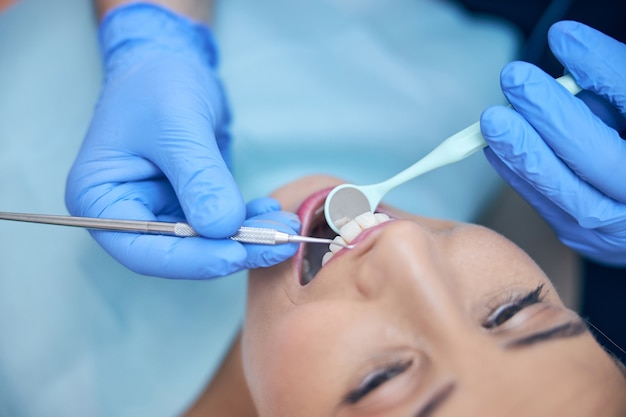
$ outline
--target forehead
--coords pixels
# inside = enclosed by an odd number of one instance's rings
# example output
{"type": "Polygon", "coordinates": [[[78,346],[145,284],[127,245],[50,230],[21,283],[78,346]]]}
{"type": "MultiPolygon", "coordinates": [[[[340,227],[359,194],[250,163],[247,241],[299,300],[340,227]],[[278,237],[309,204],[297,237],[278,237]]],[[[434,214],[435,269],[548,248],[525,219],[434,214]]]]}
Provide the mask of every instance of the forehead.
{"type": "Polygon", "coordinates": [[[460,383],[458,394],[440,416],[474,415],[489,416],[524,416],[543,417],[564,416],[575,417],[602,416],[623,416],[626,411],[626,382],[613,361],[594,340],[591,334],[587,333],[570,339],[564,339],[515,351],[504,352],[501,359],[487,357],[476,371],[476,379],[466,378],[462,388],[460,383]]]}

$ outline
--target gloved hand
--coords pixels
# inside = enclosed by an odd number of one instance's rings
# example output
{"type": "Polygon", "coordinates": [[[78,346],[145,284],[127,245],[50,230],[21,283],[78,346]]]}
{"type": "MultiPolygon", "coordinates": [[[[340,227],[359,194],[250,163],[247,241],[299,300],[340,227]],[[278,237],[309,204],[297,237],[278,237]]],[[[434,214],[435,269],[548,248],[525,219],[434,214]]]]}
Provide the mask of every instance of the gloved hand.
{"type": "Polygon", "coordinates": [[[485,150],[486,157],[501,176],[525,198],[550,224],[562,242],[590,259],[612,266],[626,266],[626,143],[618,132],[624,131],[626,110],[626,45],[621,43],[577,22],[565,21],[554,24],[549,33],[550,47],[555,55],[584,90],[575,98],[549,76],[530,64],[518,62],[512,63],[504,68],[501,75],[502,90],[514,108],[496,107],[486,109],[481,118],[481,130],[489,145],[485,150]]]}
{"type": "Polygon", "coordinates": [[[246,206],[227,165],[230,144],[228,107],[222,86],[215,73],[216,51],[210,30],[155,5],[132,4],[115,9],[103,19],[99,31],[105,71],[105,80],[92,122],[67,180],[66,204],[71,214],[78,216],[167,221],[187,221],[203,238],[188,238],[95,231],[91,234],[116,260],[138,273],[169,278],[202,279],[226,275],[242,269],[269,265],[282,261],[295,253],[296,245],[265,246],[240,244],[229,239],[248,217],[247,225],[270,222],[271,226],[292,233],[301,226],[295,215],[281,212],[276,200],[263,199],[246,206]]]}

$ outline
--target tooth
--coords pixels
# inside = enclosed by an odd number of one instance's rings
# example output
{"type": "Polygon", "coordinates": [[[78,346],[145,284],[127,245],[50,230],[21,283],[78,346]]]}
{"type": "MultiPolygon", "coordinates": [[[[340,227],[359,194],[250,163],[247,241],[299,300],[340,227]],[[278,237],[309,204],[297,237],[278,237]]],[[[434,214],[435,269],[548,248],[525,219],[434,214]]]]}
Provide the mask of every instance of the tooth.
{"type": "Polygon", "coordinates": [[[379,225],[380,224],[390,220],[389,216],[387,214],[381,213],[375,213],[374,215],[379,225]]]}
{"type": "Polygon", "coordinates": [[[322,262],[322,266],[323,266],[333,257],[333,253],[331,252],[327,252],[323,255],[322,262]]]}
{"type": "Polygon", "coordinates": [[[340,234],[347,243],[349,243],[359,235],[362,231],[360,225],[355,221],[350,221],[340,228],[340,234]]]}
{"type": "Polygon", "coordinates": [[[303,274],[308,274],[310,270],[310,265],[309,261],[305,258],[304,260],[303,258],[303,263],[302,268],[303,274]]]}
{"type": "Polygon", "coordinates": [[[329,251],[324,254],[321,262],[323,267],[342,247],[339,244],[345,244],[349,243],[361,233],[361,231],[375,226],[390,220],[389,216],[383,213],[364,212],[353,220],[349,222],[347,218],[340,220],[343,224],[340,229],[340,235],[335,237],[333,241],[340,243],[336,244],[331,243],[329,246],[329,251]]]}
{"type": "Polygon", "coordinates": [[[344,247],[339,245],[345,245],[349,242],[344,241],[346,240],[340,236],[336,236],[333,240],[334,241],[338,243],[339,244],[335,244],[331,243],[329,246],[329,250],[333,253],[337,252],[344,247]]]}
{"type": "Polygon", "coordinates": [[[359,225],[362,229],[366,229],[375,226],[380,223],[376,220],[374,213],[368,211],[359,215],[354,219],[359,225]]]}
{"type": "Polygon", "coordinates": [[[335,226],[339,228],[343,227],[344,225],[351,221],[352,220],[348,217],[343,217],[334,221],[335,226]]]}

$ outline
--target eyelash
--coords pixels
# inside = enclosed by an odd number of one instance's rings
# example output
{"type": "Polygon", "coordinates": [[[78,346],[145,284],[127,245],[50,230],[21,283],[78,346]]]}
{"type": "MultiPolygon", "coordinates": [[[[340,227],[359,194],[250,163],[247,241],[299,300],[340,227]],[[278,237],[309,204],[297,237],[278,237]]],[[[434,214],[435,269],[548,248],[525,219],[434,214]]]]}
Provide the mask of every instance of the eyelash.
{"type": "Polygon", "coordinates": [[[385,383],[409,369],[413,362],[411,359],[407,361],[400,361],[390,364],[385,368],[377,371],[369,376],[365,382],[357,389],[347,394],[344,401],[349,404],[356,404],[362,399],[370,393],[385,383]]]}
{"type": "MultiPolygon", "coordinates": [[[[483,323],[483,327],[487,329],[492,329],[503,324],[525,308],[538,303],[544,299],[543,288],[543,283],[534,290],[499,305],[493,309],[483,323]]],[[[412,364],[411,360],[407,361],[399,361],[391,364],[385,368],[378,371],[369,376],[367,380],[358,388],[347,394],[344,401],[349,404],[356,404],[370,393],[388,381],[408,370],[412,364]]]]}
{"type": "Polygon", "coordinates": [[[492,329],[502,325],[503,324],[525,308],[543,301],[545,296],[543,293],[543,283],[534,290],[525,295],[515,298],[494,308],[483,323],[483,327],[487,329],[492,329]]]}

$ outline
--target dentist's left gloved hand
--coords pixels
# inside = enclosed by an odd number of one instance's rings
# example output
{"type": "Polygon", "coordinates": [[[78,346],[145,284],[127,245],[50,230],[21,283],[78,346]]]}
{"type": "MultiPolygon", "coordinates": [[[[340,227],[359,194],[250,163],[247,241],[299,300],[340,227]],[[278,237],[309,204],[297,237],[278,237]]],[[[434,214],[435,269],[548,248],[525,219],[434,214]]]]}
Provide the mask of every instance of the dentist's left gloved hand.
{"type": "Polygon", "coordinates": [[[554,25],[549,32],[550,47],[555,55],[584,90],[575,98],[550,77],[534,66],[520,62],[510,64],[503,69],[501,76],[502,89],[515,110],[499,107],[487,109],[481,117],[481,130],[490,147],[484,151],[489,161],[502,177],[526,199],[548,222],[562,241],[585,257],[610,266],[626,266],[626,141],[619,136],[626,126],[626,45],[580,23],[564,21],[554,25]]]}
{"type": "Polygon", "coordinates": [[[91,234],[115,259],[130,269],[142,274],[169,278],[204,279],[227,275],[242,269],[267,266],[283,261],[295,253],[296,245],[244,245],[228,239],[243,225],[273,227],[292,233],[299,231],[300,223],[295,215],[281,212],[278,203],[271,199],[260,199],[246,205],[228,167],[230,139],[228,107],[222,85],[216,74],[216,49],[210,29],[155,5],[137,3],[113,9],[103,20],[99,32],[104,66],[105,80],[92,122],[67,180],[66,204],[71,214],[79,216],[158,221],[187,221],[202,237],[189,238],[95,231],[91,234]]]}

